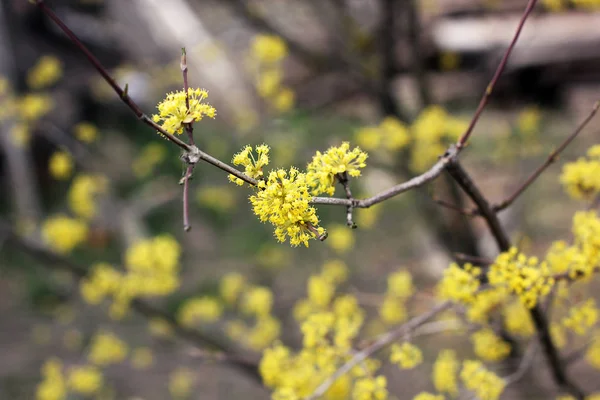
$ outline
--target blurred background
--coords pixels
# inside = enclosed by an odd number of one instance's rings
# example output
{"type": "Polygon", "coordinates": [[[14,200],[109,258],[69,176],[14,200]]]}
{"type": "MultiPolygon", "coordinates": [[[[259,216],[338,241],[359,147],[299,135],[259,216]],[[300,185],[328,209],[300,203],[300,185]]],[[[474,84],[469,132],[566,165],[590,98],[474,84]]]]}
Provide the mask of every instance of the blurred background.
{"type": "MultiPolygon", "coordinates": [[[[36,6],[25,0],[1,0],[0,11],[0,399],[40,399],[38,385],[49,373],[48,360],[59,360],[65,372],[86,364],[99,333],[118,335],[120,343],[108,345],[118,361],[102,368],[103,380],[98,390],[70,392],[68,399],[268,398],[269,394],[246,369],[215,361],[198,349],[196,338],[182,339],[166,321],[172,319],[210,339],[210,348],[230,351],[254,363],[276,338],[297,348],[302,340],[291,310],[306,294],[306,279],[325,265],[344,265],[350,273],[344,290],[355,294],[368,315],[363,337],[367,338],[400,320],[381,311],[388,273],[409,270],[420,294],[410,300],[410,316],[430,307],[433,287],[447,265],[463,255],[493,259],[498,251],[483,222],[437,204],[435,198],[465,208],[471,204],[445,175],[430,185],[354,214],[358,229],[348,229],[344,207],[318,206],[318,215],[330,238],[297,249],[277,242],[270,227],[254,217],[248,199],[251,190],[228,183],[226,173],[208,164],[198,164],[190,184],[191,232],[182,231],[181,152],[137,119],[68,39],[36,6]],[[109,300],[89,303],[67,261],[49,259],[35,250],[52,249],[86,272],[103,262],[116,266],[129,263],[134,245],[158,239],[166,239],[176,255],[179,280],[178,290],[145,299],[154,309],[120,318],[109,300]],[[273,296],[270,319],[260,320],[244,306],[261,287],[273,296]],[[244,281],[246,297],[227,302],[227,284],[244,281]],[[8,237],[17,234],[27,238],[30,247],[14,245],[8,237]]],[[[244,145],[268,144],[271,148],[271,167],[305,167],[315,152],[346,141],[370,153],[362,177],[351,182],[356,197],[367,197],[428,169],[466,127],[513,34],[527,2],[523,0],[54,0],[46,3],[75,32],[149,116],[168,92],[182,89],[181,48],[186,47],[190,86],[207,89],[218,116],[195,123],[195,141],[202,150],[227,163],[244,145]]],[[[547,0],[539,1],[462,159],[463,164],[492,203],[508,196],[585,117],[600,94],[600,1],[547,0]]],[[[568,240],[573,212],[586,206],[569,198],[560,185],[561,162],[575,160],[598,141],[598,122],[593,120],[586,130],[523,196],[499,216],[516,244],[528,254],[543,254],[552,240],[568,240]]],[[[428,387],[428,368],[401,373],[390,370],[389,390],[399,399],[409,398],[428,387]]],[[[512,386],[506,398],[547,399],[554,393],[546,368],[534,369],[525,384],[512,386]]],[[[572,366],[588,390],[600,389],[589,366],[572,366]]],[[[446,337],[444,344],[469,352],[468,342],[446,337]]],[[[81,380],[94,387],[94,375],[83,370],[81,380]]]]}

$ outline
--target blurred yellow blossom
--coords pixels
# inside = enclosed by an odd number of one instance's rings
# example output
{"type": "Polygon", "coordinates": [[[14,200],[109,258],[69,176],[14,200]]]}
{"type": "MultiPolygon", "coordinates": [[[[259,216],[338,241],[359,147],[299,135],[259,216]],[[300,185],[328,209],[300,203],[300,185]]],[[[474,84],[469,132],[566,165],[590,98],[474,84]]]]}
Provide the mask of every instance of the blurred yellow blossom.
{"type": "Polygon", "coordinates": [[[349,226],[337,224],[328,228],[328,239],[326,242],[330,247],[338,253],[345,253],[349,251],[354,245],[355,241],[353,231],[349,226]]]}
{"type": "Polygon", "coordinates": [[[277,35],[259,34],[254,37],[251,46],[251,53],[256,59],[262,63],[275,63],[284,58],[287,54],[287,47],[284,41],[277,35]]]}
{"type": "Polygon", "coordinates": [[[327,260],[323,265],[322,268],[321,276],[328,281],[334,285],[336,285],[346,281],[348,277],[348,268],[346,264],[341,260],[337,259],[327,260]]]}
{"type": "Polygon", "coordinates": [[[282,81],[282,71],[278,68],[271,68],[261,71],[257,79],[256,86],[259,96],[266,98],[273,96],[276,93],[280,86],[282,81]]]}
{"type": "MultiPolygon", "coordinates": [[[[237,166],[244,166],[244,173],[248,176],[255,179],[260,179],[264,176],[263,168],[269,164],[269,153],[270,149],[268,145],[263,144],[261,145],[257,145],[254,150],[248,145],[243,148],[239,153],[235,154],[232,160],[232,163],[237,166]],[[256,157],[253,153],[256,152],[256,157]]],[[[245,182],[239,178],[237,178],[233,175],[229,175],[229,180],[241,186],[245,182]]]]}
{"type": "Polygon", "coordinates": [[[127,344],[124,342],[114,334],[110,332],[100,332],[93,337],[90,344],[90,348],[88,356],[88,360],[94,364],[100,366],[105,366],[111,364],[123,362],[129,350],[127,344]]]}
{"type": "Polygon", "coordinates": [[[49,55],[41,56],[36,64],[27,72],[26,81],[29,88],[38,89],[52,85],[63,75],[63,69],[61,61],[57,57],[49,55]]]}
{"type": "Polygon", "coordinates": [[[288,111],[292,109],[295,103],[295,93],[291,88],[287,87],[281,87],[276,94],[271,97],[272,104],[276,111],[283,113],[288,111]]]}
{"type": "Polygon", "coordinates": [[[138,156],[132,161],[132,170],[136,177],[140,178],[144,178],[150,175],[158,165],[159,165],[166,159],[167,153],[167,148],[161,143],[153,142],[143,146],[138,156]]]}
{"type": "Polygon", "coordinates": [[[226,304],[231,305],[235,303],[238,299],[244,288],[246,284],[244,276],[237,272],[233,272],[227,274],[221,278],[219,287],[219,291],[222,299],[224,300],[226,304]]]}
{"type": "Polygon", "coordinates": [[[86,240],[88,233],[88,227],[83,221],[71,218],[61,214],[59,214],[48,218],[44,221],[41,229],[43,238],[50,248],[60,253],[69,253],[77,246],[86,240]]]}
{"type": "Polygon", "coordinates": [[[198,203],[202,206],[217,212],[225,213],[232,210],[235,206],[236,202],[236,198],[235,194],[229,186],[202,186],[197,193],[197,197],[198,203]]]}
{"type": "Polygon", "coordinates": [[[401,369],[411,369],[417,366],[422,363],[423,359],[422,353],[420,349],[414,345],[408,342],[403,342],[402,345],[394,344],[391,347],[390,363],[398,364],[401,369]]]}
{"type": "Polygon", "coordinates": [[[75,137],[79,140],[86,143],[91,143],[95,141],[98,135],[98,128],[90,122],[81,122],[76,124],[74,128],[75,137]]]}
{"type": "Polygon", "coordinates": [[[171,396],[176,399],[186,398],[190,395],[193,383],[193,374],[191,370],[187,368],[183,367],[179,367],[170,374],[169,378],[169,382],[168,386],[171,396]]]}
{"type": "Polygon", "coordinates": [[[18,111],[21,118],[26,121],[35,121],[47,114],[53,107],[54,103],[51,97],[46,94],[35,94],[31,93],[25,95],[20,98],[17,104],[18,111]]]}
{"type": "Polygon", "coordinates": [[[170,323],[162,319],[154,318],[149,321],[149,330],[152,335],[158,337],[163,338],[170,337],[173,332],[172,327],[170,323]]]}
{"type": "Polygon", "coordinates": [[[206,297],[193,298],[185,301],[179,309],[177,317],[178,321],[184,326],[191,326],[199,322],[216,322],[223,313],[223,308],[220,302],[216,298],[206,297]]]}
{"type": "Polygon", "coordinates": [[[566,191],[572,198],[577,199],[589,200],[600,193],[600,145],[594,145],[588,151],[587,158],[582,157],[575,161],[565,164],[560,177],[560,181],[566,191]]]}
{"type": "Polygon", "coordinates": [[[100,389],[103,383],[103,378],[102,373],[96,366],[77,366],[70,369],[68,379],[68,385],[71,390],[79,394],[88,395],[95,393],[100,389]]]}
{"type": "Polygon", "coordinates": [[[264,316],[270,313],[273,302],[273,294],[268,287],[255,286],[247,289],[244,295],[241,305],[241,311],[247,315],[264,316]]]}
{"type": "Polygon", "coordinates": [[[146,369],[153,365],[154,361],[154,357],[153,353],[151,349],[147,347],[138,347],[133,350],[131,356],[131,362],[134,368],[139,369],[146,369]]]}
{"type": "Polygon", "coordinates": [[[49,160],[49,169],[50,175],[56,179],[60,180],[64,180],[68,179],[71,175],[73,170],[74,164],[73,158],[68,152],[64,151],[57,151],[52,154],[49,160]]]}
{"type": "Polygon", "coordinates": [[[44,363],[41,370],[43,380],[37,385],[36,392],[36,400],[65,400],[67,393],[67,387],[65,378],[62,370],[63,366],[59,359],[51,358],[44,363]]]}
{"type": "Polygon", "coordinates": [[[448,394],[454,397],[458,394],[458,374],[460,367],[457,357],[456,352],[452,350],[445,349],[440,352],[434,364],[432,380],[437,391],[448,394]]]}
{"type": "Polygon", "coordinates": [[[570,308],[567,316],[563,319],[562,324],[574,332],[578,335],[583,335],[589,332],[590,329],[595,326],[598,320],[598,309],[594,299],[588,299],[588,300],[570,308]]]}
{"type": "Polygon", "coordinates": [[[507,357],[510,353],[511,349],[510,345],[499,337],[489,328],[484,328],[475,332],[470,336],[473,343],[475,354],[483,360],[490,361],[499,361],[507,357]]]}
{"type": "Polygon", "coordinates": [[[462,368],[460,374],[461,381],[465,387],[476,395],[482,400],[497,400],[502,393],[505,387],[505,381],[494,373],[486,368],[480,361],[474,360],[465,360],[462,365],[462,368]]]}
{"type": "Polygon", "coordinates": [[[72,181],[68,194],[68,200],[70,209],[78,216],[86,220],[90,220],[97,215],[97,205],[96,205],[98,196],[106,191],[107,185],[107,178],[101,175],[78,174],[72,181]]]}

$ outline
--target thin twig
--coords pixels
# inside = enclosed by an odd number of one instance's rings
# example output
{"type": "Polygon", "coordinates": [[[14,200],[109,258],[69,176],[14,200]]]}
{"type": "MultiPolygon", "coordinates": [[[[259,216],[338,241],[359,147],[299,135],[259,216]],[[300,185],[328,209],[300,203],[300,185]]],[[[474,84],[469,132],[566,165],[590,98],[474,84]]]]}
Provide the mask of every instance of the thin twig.
{"type": "Polygon", "coordinates": [[[191,178],[193,171],[194,165],[189,165],[186,169],[184,177],[182,178],[183,188],[183,223],[184,231],[189,232],[191,229],[191,225],[189,219],[189,182],[191,178]]]}
{"type": "Polygon", "coordinates": [[[506,386],[510,385],[518,381],[523,378],[528,369],[532,366],[536,354],[537,346],[535,342],[531,342],[524,354],[520,363],[516,371],[510,375],[504,378],[506,386]]]}
{"type": "MultiPolygon", "coordinates": [[[[190,112],[189,94],[188,74],[187,57],[185,48],[182,48],[182,52],[180,64],[180,67],[182,71],[186,106],[188,113],[190,112]]],[[[193,123],[184,123],[185,129],[188,135],[189,143],[191,145],[195,145],[194,141],[193,132],[193,123]]]]}
{"type": "Polygon", "coordinates": [[[347,206],[347,214],[346,219],[347,225],[353,229],[357,227],[353,220],[353,214],[354,204],[355,200],[353,196],[349,185],[349,181],[347,172],[343,172],[343,173],[335,175],[337,179],[343,187],[345,192],[346,198],[352,202],[352,204],[347,206]]]}
{"type": "Polygon", "coordinates": [[[459,139],[456,145],[460,152],[470,137],[474,128],[487,104],[492,93],[501,75],[505,69],[509,58],[516,44],[527,19],[533,10],[537,0],[529,0],[525,10],[518,25],[517,29],[509,46],[503,56],[495,72],[482,97],[474,115],[468,127],[464,133],[459,139]]]}
{"type": "Polygon", "coordinates": [[[397,328],[382,335],[370,345],[362,350],[354,354],[352,358],[338,369],[317,387],[311,395],[305,398],[305,400],[314,400],[320,397],[334,384],[336,380],[350,371],[355,366],[359,364],[372,355],[401,337],[413,331],[437,315],[451,307],[451,302],[447,301],[436,306],[427,312],[414,318],[397,328]]]}
{"type": "Polygon", "coordinates": [[[430,169],[424,173],[413,178],[403,183],[396,185],[373,196],[365,199],[352,201],[347,199],[320,197],[314,197],[311,202],[314,204],[352,206],[356,208],[366,208],[384,201],[388,199],[415,188],[423,185],[433,180],[439,176],[446,167],[450,160],[457,155],[457,147],[451,146],[435,165],[430,169]]]}
{"type": "Polygon", "coordinates": [[[539,166],[515,192],[506,199],[493,206],[493,210],[497,212],[505,209],[511,205],[550,165],[557,161],[559,154],[572,142],[594,117],[600,107],[600,101],[597,101],[588,115],[568,137],[553,151],[549,155],[543,164],[539,166]]]}
{"type": "MultiPolygon", "coordinates": [[[[140,314],[150,318],[159,318],[165,320],[171,327],[176,334],[206,352],[210,359],[225,362],[235,367],[256,381],[262,382],[258,370],[258,361],[235,353],[228,349],[225,345],[215,338],[209,337],[198,331],[184,327],[178,323],[174,316],[140,299],[134,299],[131,304],[132,309],[140,314]],[[205,349],[216,349],[214,351],[205,349]]],[[[33,240],[19,236],[6,222],[0,220],[0,233],[9,244],[38,259],[42,265],[48,268],[56,268],[68,271],[78,280],[85,279],[88,273],[88,268],[78,264],[69,258],[47,249],[33,240]]]]}

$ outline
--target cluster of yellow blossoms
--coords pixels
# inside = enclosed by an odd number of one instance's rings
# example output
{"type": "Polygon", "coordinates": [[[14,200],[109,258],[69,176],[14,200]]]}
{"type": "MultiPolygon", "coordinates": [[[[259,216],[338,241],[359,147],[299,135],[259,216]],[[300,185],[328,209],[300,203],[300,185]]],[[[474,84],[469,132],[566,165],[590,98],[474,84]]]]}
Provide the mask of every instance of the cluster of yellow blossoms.
{"type": "Polygon", "coordinates": [[[575,199],[581,199],[590,200],[600,193],[600,145],[595,145],[590,148],[587,153],[587,157],[580,157],[577,161],[565,164],[560,179],[568,194],[575,199]]]}
{"type": "Polygon", "coordinates": [[[354,136],[360,146],[367,150],[372,151],[376,154],[385,156],[403,149],[410,144],[411,146],[410,153],[411,157],[410,164],[411,169],[416,172],[421,172],[430,167],[445,150],[450,143],[456,140],[466,130],[467,122],[452,116],[440,106],[434,105],[424,109],[415,120],[410,127],[393,117],[386,118],[377,126],[370,126],[359,129],[354,136]]]}
{"type": "Polygon", "coordinates": [[[60,360],[54,358],[45,362],[41,370],[43,380],[38,384],[36,392],[36,400],[59,400],[66,399],[69,392],[78,395],[88,396],[97,392],[102,387],[103,381],[102,373],[96,366],[90,365],[83,365],[70,367],[66,370],[60,360]]]}
{"type": "Polygon", "coordinates": [[[346,174],[352,177],[357,177],[361,175],[360,169],[364,168],[366,165],[367,154],[357,147],[350,151],[350,144],[344,141],[340,147],[331,147],[324,153],[317,151],[311,162],[307,165],[307,177],[309,184],[312,188],[311,193],[315,195],[326,193],[330,196],[334,194],[335,190],[336,177],[346,174]]]}
{"type": "Polygon", "coordinates": [[[542,3],[544,7],[551,11],[555,12],[568,10],[570,6],[581,9],[586,10],[593,11],[597,11],[600,7],[600,0],[543,0],[542,3]]]}
{"type": "Polygon", "coordinates": [[[169,93],[165,99],[157,105],[158,113],[152,116],[153,121],[161,126],[167,132],[171,134],[182,134],[184,129],[184,124],[188,124],[202,120],[204,116],[214,118],[216,114],[216,109],[203,101],[209,96],[207,90],[196,88],[188,88],[187,96],[189,103],[189,111],[186,102],[186,94],[184,90],[169,93]]]}
{"type": "Polygon", "coordinates": [[[285,43],[280,37],[275,35],[260,34],[255,36],[251,44],[249,65],[254,78],[255,87],[259,96],[266,100],[269,105],[278,112],[283,112],[288,111],[294,106],[295,96],[291,88],[282,85],[283,77],[283,72],[282,63],[289,52],[285,43]]]}
{"type": "MultiPolygon", "coordinates": [[[[336,179],[345,181],[349,177],[360,177],[360,169],[365,167],[366,154],[357,147],[350,151],[350,143],[344,142],[341,146],[329,148],[325,153],[318,152],[307,166],[307,172],[302,172],[292,166],[289,170],[279,169],[271,171],[265,178],[264,169],[269,163],[269,147],[265,145],[256,146],[253,152],[252,146],[247,146],[234,156],[232,161],[234,165],[243,166],[245,174],[258,181],[254,193],[249,197],[254,212],[262,222],[270,222],[275,228],[274,234],[281,243],[289,239],[291,245],[296,246],[303,244],[308,247],[308,240],[316,238],[322,239],[326,236],[324,228],[320,227],[315,208],[311,204],[312,196],[322,193],[333,194],[336,179]]],[[[229,174],[229,180],[241,186],[245,181],[229,174]]]]}
{"type": "Polygon", "coordinates": [[[396,324],[402,322],[407,318],[408,314],[406,310],[406,302],[413,294],[415,290],[410,273],[404,270],[400,270],[389,275],[387,279],[387,290],[379,308],[379,315],[382,321],[386,324],[396,324]]]}
{"type": "Polygon", "coordinates": [[[167,235],[163,235],[150,239],[143,240],[134,244],[127,250],[125,263],[126,271],[118,271],[110,265],[105,263],[94,264],[88,277],[83,280],[80,286],[81,292],[85,300],[92,304],[98,304],[107,297],[112,297],[113,301],[110,310],[111,316],[118,318],[122,317],[128,310],[131,299],[142,296],[165,296],[176,290],[179,286],[179,261],[181,250],[179,245],[175,239],[167,235]]]}

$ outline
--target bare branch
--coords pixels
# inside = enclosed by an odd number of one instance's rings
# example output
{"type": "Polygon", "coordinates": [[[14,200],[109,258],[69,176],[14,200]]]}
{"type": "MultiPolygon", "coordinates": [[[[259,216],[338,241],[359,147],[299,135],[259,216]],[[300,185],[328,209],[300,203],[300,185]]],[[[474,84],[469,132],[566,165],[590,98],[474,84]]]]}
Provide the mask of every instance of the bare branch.
{"type": "Polygon", "coordinates": [[[437,163],[432,166],[428,171],[405,182],[397,185],[369,198],[354,201],[347,199],[336,198],[316,197],[312,198],[312,204],[333,205],[352,206],[360,208],[366,208],[384,201],[388,199],[415,188],[423,185],[435,179],[440,175],[452,158],[456,157],[457,153],[457,147],[451,146],[440,159],[437,163]]]}
{"type": "Polygon", "coordinates": [[[517,29],[509,46],[503,56],[495,72],[495,73],[487,87],[472,119],[466,131],[459,139],[456,145],[460,151],[464,147],[470,136],[483,111],[486,106],[493,91],[501,75],[505,69],[509,58],[516,44],[527,19],[533,10],[537,0],[529,0],[525,10],[518,25],[517,29]]]}
{"type": "Polygon", "coordinates": [[[600,107],[600,101],[597,101],[588,115],[568,137],[553,151],[549,155],[543,164],[539,166],[515,192],[506,199],[493,206],[493,210],[496,212],[503,210],[510,206],[547,168],[557,160],[560,153],[572,142],[594,117],[600,107]]]}

